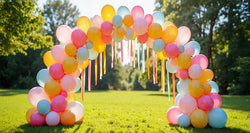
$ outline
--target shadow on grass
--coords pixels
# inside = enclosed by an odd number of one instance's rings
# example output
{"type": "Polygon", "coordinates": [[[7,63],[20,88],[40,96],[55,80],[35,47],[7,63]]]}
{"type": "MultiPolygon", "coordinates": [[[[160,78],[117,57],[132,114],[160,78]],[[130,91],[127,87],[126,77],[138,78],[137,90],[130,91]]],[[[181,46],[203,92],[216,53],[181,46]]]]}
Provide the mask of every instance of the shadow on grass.
{"type": "Polygon", "coordinates": [[[14,89],[16,90],[12,89],[1,89],[0,92],[0,96],[10,96],[22,94],[28,94],[29,90],[22,90],[14,89]]]}
{"type": "Polygon", "coordinates": [[[249,107],[250,101],[250,96],[222,96],[222,101],[221,108],[233,109],[236,110],[246,111],[250,111],[250,105],[249,107]]]}

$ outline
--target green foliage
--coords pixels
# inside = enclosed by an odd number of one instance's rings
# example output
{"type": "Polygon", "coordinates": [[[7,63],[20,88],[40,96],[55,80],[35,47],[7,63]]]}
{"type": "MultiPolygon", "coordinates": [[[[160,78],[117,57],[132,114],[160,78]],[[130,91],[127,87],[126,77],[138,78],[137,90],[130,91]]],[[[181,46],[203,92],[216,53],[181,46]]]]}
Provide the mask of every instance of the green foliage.
{"type": "Polygon", "coordinates": [[[0,17],[1,15],[0,24],[0,56],[3,56],[14,55],[17,53],[27,54],[26,50],[29,48],[36,49],[46,48],[50,48],[52,45],[51,41],[51,37],[47,36],[43,36],[39,31],[40,27],[44,24],[43,18],[41,15],[41,11],[37,6],[36,1],[32,0],[13,0],[15,1],[9,0],[4,0],[0,1],[0,17]]]}

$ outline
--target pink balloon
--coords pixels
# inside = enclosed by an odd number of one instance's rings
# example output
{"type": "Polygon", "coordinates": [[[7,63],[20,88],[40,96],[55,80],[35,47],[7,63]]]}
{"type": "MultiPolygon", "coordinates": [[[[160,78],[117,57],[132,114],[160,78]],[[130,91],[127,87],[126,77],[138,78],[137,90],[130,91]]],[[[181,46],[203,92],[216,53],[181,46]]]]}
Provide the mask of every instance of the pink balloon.
{"type": "Polygon", "coordinates": [[[206,69],[208,66],[208,60],[206,56],[202,54],[201,54],[194,56],[192,59],[192,63],[190,64],[194,65],[192,64],[197,64],[201,66],[202,70],[206,69]]]}
{"type": "Polygon", "coordinates": [[[46,93],[43,88],[39,87],[34,87],[29,91],[28,95],[28,99],[31,105],[34,105],[32,106],[37,107],[38,102],[41,100],[45,100],[50,101],[50,99],[46,93]]]}
{"type": "Polygon", "coordinates": [[[152,48],[154,41],[154,39],[148,38],[147,42],[146,43],[147,47],[152,48]]]}
{"type": "Polygon", "coordinates": [[[197,64],[194,64],[190,66],[188,70],[189,76],[193,79],[199,79],[202,75],[203,70],[202,70],[201,66],[197,64]]]}
{"type": "Polygon", "coordinates": [[[145,18],[147,22],[149,27],[152,23],[153,21],[153,16],[151,14],[147,14],[145,17],[145,18]]]}
{"type": "Polygon", "coordinates": [[[66,99],[68,96],[68,92],[63,90],[60,92],[60,95],[64,96],[66,99]]]}
{"type": "Polygon", "coordinates": [[[146,33],[148,29],[148,25],[146,20],[144,18],[140,17],[138,18],[134,21],[133,27],[134,31],[137,35],[142,35],[146,33]]]}
{"type": "Polygon", "coordinates": [[[101,30],[102,34],[107,35],[111,35],[113,31],[113,24],[108,21],[104,21],[101,25],[101,30]]]}
{"type": "Polygon", "coordinates": [[[59,95],[57,96],[52,99],[51,106],[52,110],[58,112],[64,112],[67,106],[67,101],[65,97],[61,95],[59,95]]]}
{"type": "Polygon", "coordinates": [[[187,79],[189,75],[188,71],[184,69],[180,69],[179,73],[179,77],[183,80],[187,79]]]}
{"type": "Polygon", "coordinates": [[[80,74],[80,69],[78,68],[75,72],[70,74],[72,76],[76,78],[80,76],[81,72],[80,74]]]}
{"type": "Polygon", "coordinates": [[[49,126],[57,126],[58,125],[60,121],[60,117],[58,113],[54,111],[49,112],[46,116],[46,120],[45,118],[46,121],[46,124],[49,126]]]}
{"type": "Polygon", "coordinates": [[[185,113],[187,113],[187,114],[192,112],[197,108],[197,104],[196,101],[192,96],[188,95],[184,95],[180,100],[179,102],[179,106],[181,110],[185,113]]]}
{"type": "Polygon", "coordinates": [[[103,21],[101,16],[97,15],[96,14],[93,18],[93,22],[96,27],[101,28],[101,25],[103,21]]]}
{"type": "Polygon", "coordinates": [[[171,58],[175,58],[178,57],[179,53],[179,49],[176,44],[172,43],[171,43],[167,45],[166,45],[164,49],[165,53],[167,56],[167,57],[171,58]]]}
{"type": "Polygon", "coordinates": [[[79,29],[77,29],[73,31],[71,35],[71,38],[73,43],[76,47],[77,49],[81,47],[83,47],[83,46],[86,42],[87,38],[86,34],[81,30],[79,29]]]}
{"type": "Polygon", "coordinates": [[[133,7],[131,11],[131,14],[134,20],[135,20],[140,17],[144,17],[144,11],[142,7],[138,5],[138,6],[133,7]]]}
{"type": "Polygon", "coordinates": [[[222,102],[221,96],[217,93],[210,93],[210,97],[213,99],[214,103],[213,107],[215,108],[218,107],[219,108],[221,106],[222,102]]]}
{"type": "Polygon", "coordinates": [[[51,52],[53,59],[57,62],[62,64],[65,58],[69,56],[65,53],[65,48],[63,46],[59,45],[55,45],[52,49],[51,52]]]}
{"type": "Polygon", "coordinates": [[[61,79],[61,83],[60,81],[62,89],[68,92],[73,91],[76,86],[76,81],[74,77],[70,75],[66,75],[61,79]]]}
{"type": "Polygon", "coordinates": [[[52,65],[51,66],[49,69],[49,73],[51,77],[55,80],[59,80],[64,76],[64,72],[63,67],[61,64],[57,63],[56,63],[52,65]]]}
{"type": "Polygon", "coordinates": [[[59,42],[65,45],[70,44],[72,44],[71,37],[72,29],[66,25],[61,25],[57,28],[56,32],[56,36],[59,42]]]}
{"type": "Polygon", "coordinates": [[[213,109],[214,103],[213,99],[208,95],[203,95],[205,96],[202,96],[199,98],[197,103],[198,103],[199,110],[200,109],[204,111],[209,111],[213,109]]]}
{"type": "Polygon", "coordinates": [[[176,58],[172,59],[174,58],[170,59],[170,63],[172,66],[176,66],[177,64],[177,59],[176,58]]]}
{"type": "Polygon", "coordinates": [[[192,46],[187,46],[184,51],[184,53],[186,53],[190,55],[191,56],[194,54],[195,50],[192,46]]]}
{"type": "Polygon", "coordinates": [[[178,33],[177,37],[175,41],[176,41],[177,46],[186,44],[190,39],[191,35],[191,32],[189,28],[185,26],[181,26],[183,27],[178,28],[178,33]]]}
{"type": "Polygon", "coordinates": [[[37,112],[34,112],[30,117],[30,124],[33,126],[43,126],[41,125],[45,124],[45,120],[44,116],[37,112]]]}
{"type": "Polygon", "coordinates": [[[182,113],[183,113],[179,107],[177,106],[173,106],[169,108],[166,115],[167,115],[167,118],[170,124],[177,125],[178,125],[178,120],[177,122],[178,116],[182,113]]]}

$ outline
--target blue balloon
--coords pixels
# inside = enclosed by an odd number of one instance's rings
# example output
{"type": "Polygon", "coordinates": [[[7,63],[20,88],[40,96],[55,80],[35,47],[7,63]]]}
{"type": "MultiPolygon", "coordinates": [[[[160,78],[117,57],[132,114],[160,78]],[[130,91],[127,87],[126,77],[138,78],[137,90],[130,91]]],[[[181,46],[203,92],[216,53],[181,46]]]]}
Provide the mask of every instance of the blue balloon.
{"type": "Polygon", "coordinates": [[[219,88],[216,82],[212,81],[208,82],[209,85],[210,83],[210,85],[212,89],[211,88],[211,93],[218,93],[219,92],[219,88]]]}
{"type": "Polygon", "coordinates": [[[185,46],[185,47],[190,46],[192,46],[193,47],[195,51],[193,56],[198,55],[199,54],[201,49],[200,44],[196,41],[192,41],[188,42],[185,46]]]}
{"type": "Polygon", "coordinates": [[[127,14],[131,14],[130,13],[129,9],[125,6],[120,6],[117,11],[117,14],[121,16],[123,18],[125,17],[123,16],[129,15],[127,14]]]}
{"type": "Polygon", "coordinates": [[[50,112],[51,108],[49,101],[45,100],[40,100],[37,105],[37,109],[39,113],[44,115],[50,112]]]}
{"type": "Polygon", "coordinates": [[[80,61],[84,61],[88,59],[89,57],[89,53],[88,49],[84,47],[80,47],[77,51],[77,59],[82,60],[80,61]]]}
{"type": "Polygon", "coordinates": [[[179,115],[177,121],[178,121],[178,125],[182,127],[189,127],[190,123],[190,119],[188,115],[183,113],[179,115]]]}
{"type": "Polygon", "coordinates": [[[80,78],[76,78],[76,86],[74,90],[73,91],[74,93],[80,90],[81,86],[81,82],[80,78]]]}
{"type": "Polygon", "coordinates": [[[183,45],[179,45],[179,52],[182,53],[184,52],[185,48],[183,45]]]}
{"type": "Polygon", "coordinates": [[[115,15],[112,20],[112,23],[115,28],[118,28],[122,26],[123,22],[123,20],[121,16],[119,15],[115,15]]]}
{"type": "Polygon", "coordinates": [[[213,110],[209,112],[208,117],[208,122],[211,127],[216,128],[222,128],[226,125],[227,121],[227,115],[224,110],[223,110],[220,108],[214,108],[213,110]]]}
{"type": "Polygon", "coordinates": [[[161,39],[156,39],[153,43],[153,48],[155,52],[160,52],[164,49],[165,45],[164,41],[161,39]]]}
{"type": "Polygon", "coordinates": [[[153,23],[157,23],[161,25],[162,27],[164,23],[164,18],[165,20],[163,13],[159,11],[155,11],[157,12],[154,12],[152,16],[153,16],[153,23]]]}
{"type": "Polygon", "coordinates": [[[92,43],[88,41],[86,45],[87,49],[92,49],[93,47],[93,43],[92,43]]]}
{"type": "Polygon", "coordinates": [[[47,69],[41,69],[37,74],[36,78],[38,83],[41,87],[44,87],[45,83],[50,80],[52,79],[52,78],[49,73],[49,70],[47,69]]]}

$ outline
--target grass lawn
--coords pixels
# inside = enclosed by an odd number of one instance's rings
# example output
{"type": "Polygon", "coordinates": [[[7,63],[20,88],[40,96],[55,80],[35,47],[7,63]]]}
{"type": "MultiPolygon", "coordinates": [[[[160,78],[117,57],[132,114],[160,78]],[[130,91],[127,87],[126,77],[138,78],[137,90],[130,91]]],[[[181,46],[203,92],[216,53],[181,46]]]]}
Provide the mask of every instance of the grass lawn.
{"type": "MultiPolygon", "coordinates": [[[[88,133],[97,132],[154,132],[152,133],[161,132],[205,132],[209,133],[213,132],[230,132],[234,133],[243,132],[250,132],[250,96],[222,96],[222,107],[228,115],[228,121],[226,127],[222,129],[214,129],[210,127],[206,127],[205,129],[196,129],[192,127],[187,128],[183,128],[176,126],[169,125],[169,124],[166,118],[166,113],[169,107],[173,105],[173,101],[168,101],[167,95],[164,95],[159,92],[151,91],[98,91],[86,92],[85,96],[85,100],[83,104],[85,108],[84,121],[81,123],[77,123],[72,126],[64,126],[60,125],[56,127],[41,126],[39,127],[32,127],[31,125],[27,124],[25,116],[27,110],[32,107],[28,100],[28,90],[6,90],[0,89],[0,133],[9,132],[40,132],[44,133],[51,132],[90,132],[88,133]]],[[[80,101],[80,93],[76,93],[77,101],[80,101]]]]}

